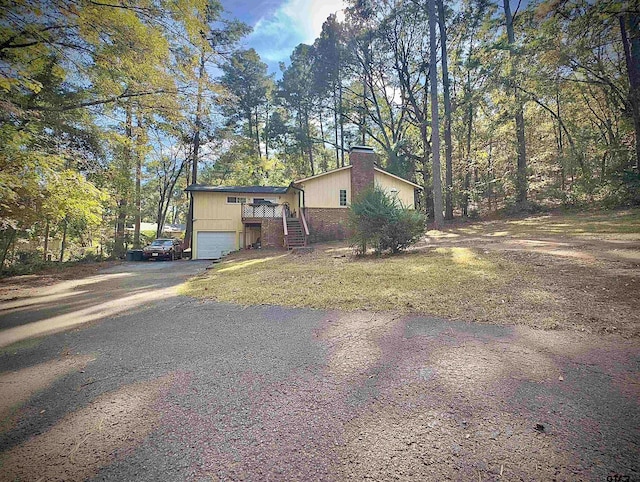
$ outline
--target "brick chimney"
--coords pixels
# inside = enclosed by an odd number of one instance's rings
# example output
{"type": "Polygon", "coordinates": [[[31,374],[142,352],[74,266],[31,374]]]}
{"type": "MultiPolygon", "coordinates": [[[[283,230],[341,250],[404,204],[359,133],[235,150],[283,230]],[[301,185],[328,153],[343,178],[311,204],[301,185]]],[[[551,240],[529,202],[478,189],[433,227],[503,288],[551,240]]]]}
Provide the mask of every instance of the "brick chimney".
{"type": "Polygon", "coordinates": [[[351,172],[351,199],[355,199],[360,193],[368,188],[373,187],[374,183],[374,173],[375,161],[377,157],[374,152],[373,148],[365,146],[352,146],[349,156],[352,167],[351,172]]]}

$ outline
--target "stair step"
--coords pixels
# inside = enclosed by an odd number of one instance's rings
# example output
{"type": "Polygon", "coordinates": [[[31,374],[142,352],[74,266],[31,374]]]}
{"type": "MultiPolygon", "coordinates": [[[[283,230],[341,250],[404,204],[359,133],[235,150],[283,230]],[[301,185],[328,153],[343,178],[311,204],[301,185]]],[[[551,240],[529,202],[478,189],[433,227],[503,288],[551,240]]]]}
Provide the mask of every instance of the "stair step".
{"type": "Polygon", "coordinates": [[[306,246],[306,238],[300,218],[286,218],[286,224],[288,235],[286,240],[287,248],[289,249],[298,248],[306,246]]]}

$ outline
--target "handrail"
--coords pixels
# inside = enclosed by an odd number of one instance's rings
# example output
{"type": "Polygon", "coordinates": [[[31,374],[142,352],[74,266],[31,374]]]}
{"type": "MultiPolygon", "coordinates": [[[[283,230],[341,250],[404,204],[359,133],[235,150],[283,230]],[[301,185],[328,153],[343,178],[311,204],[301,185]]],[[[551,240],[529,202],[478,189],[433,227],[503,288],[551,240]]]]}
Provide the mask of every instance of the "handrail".
{"type": "Polygon", "coordinates": [[[242,218],[277,218],[280,216],[279,211],[283,209],[283,205],[279,204],[247,203],[241,203],[242,218]]]}
{"type": "Polygon", "coordinates": [[[309,230],[307,225],[306,220],[304,216],[302,208],[300,210],[300,217],[302,221],[306,236],[309,236],[309,230]]]}
{"type": "Polygon", "coordinates": [[[285,209],[282,209],[282,219],[283,223],[284,235],[286,238],[288,235],[288,231],[286,215],[285,209]]]}

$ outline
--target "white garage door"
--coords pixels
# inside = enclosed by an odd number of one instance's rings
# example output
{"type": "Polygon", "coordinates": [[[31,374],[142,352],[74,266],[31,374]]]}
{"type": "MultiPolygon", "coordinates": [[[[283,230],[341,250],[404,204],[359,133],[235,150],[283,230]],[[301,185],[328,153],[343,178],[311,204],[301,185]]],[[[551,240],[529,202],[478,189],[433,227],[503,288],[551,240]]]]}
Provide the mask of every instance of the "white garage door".
{"type": "Polygon", "coordinates": [[[236,232],[198,232],[197,235],[196,251],[196,259],[217,259],[230,252],[236,250],[236,232]]]}

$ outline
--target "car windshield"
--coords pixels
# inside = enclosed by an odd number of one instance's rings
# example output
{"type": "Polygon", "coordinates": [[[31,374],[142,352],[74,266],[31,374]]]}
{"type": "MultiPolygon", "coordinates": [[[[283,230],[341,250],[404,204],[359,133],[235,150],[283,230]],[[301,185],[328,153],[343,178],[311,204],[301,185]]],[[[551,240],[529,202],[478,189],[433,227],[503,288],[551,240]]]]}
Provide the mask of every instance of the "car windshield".
{"type": "Polygon", "coordinates": [[[151,243],[151,246],[170,246],[172,245],[172,241],[170,240],[156,240],[151,243]]]}

